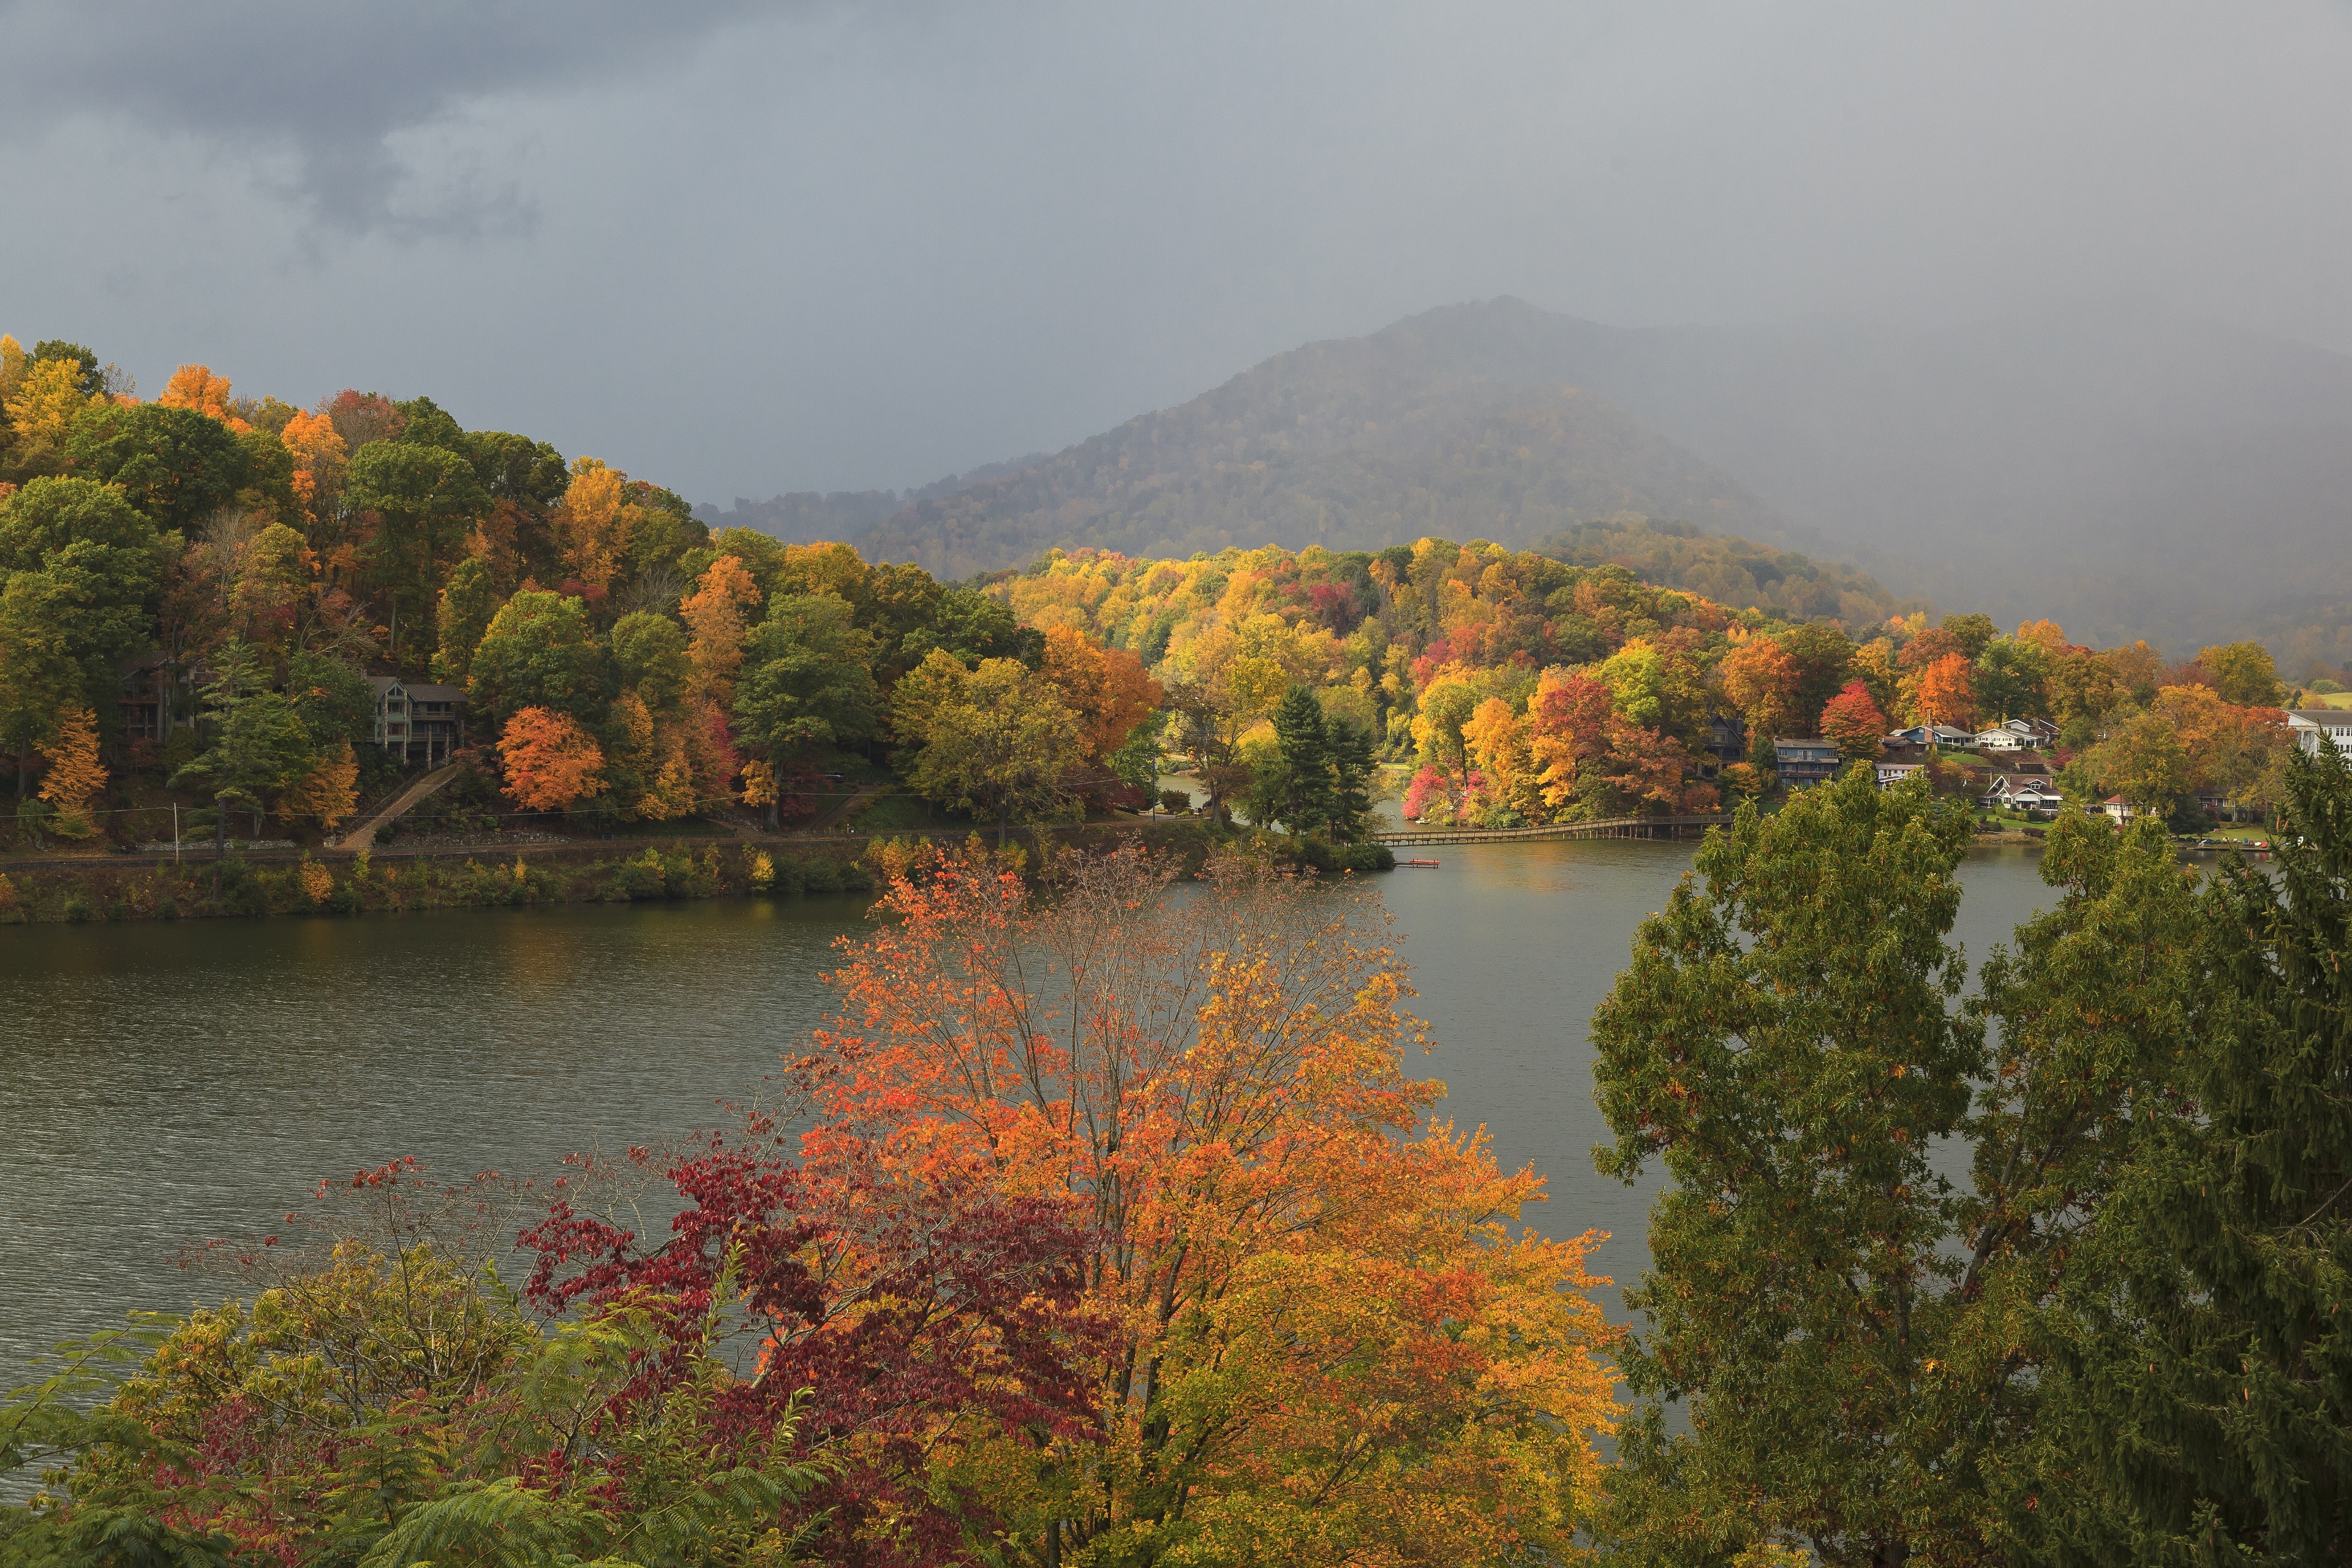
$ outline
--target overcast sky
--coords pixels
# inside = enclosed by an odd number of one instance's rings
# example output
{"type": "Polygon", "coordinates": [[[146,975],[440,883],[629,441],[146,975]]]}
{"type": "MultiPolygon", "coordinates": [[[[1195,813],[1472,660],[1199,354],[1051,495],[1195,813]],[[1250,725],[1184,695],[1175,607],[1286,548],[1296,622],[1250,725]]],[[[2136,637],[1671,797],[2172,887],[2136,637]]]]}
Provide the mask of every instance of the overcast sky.
{"type": "Polygon", "coordinates": [[[344,385],[433,395],[467,425],[523,431],[712,502],[787,489],[896,487],[1071,440],[1206,389],[1266,354],[1444,303],[1507,293],[1612,324],[1759,321],[1824,310],[1939,319],[2101,300],[2199,314],[2352,353],[2352,6],[2346,4],[1538,5],[828,5],[186,3],[0,0],[0,331],[84,341],[155,393],[176,363],[203,360],[245,392],[308,404],[344,385]]]}

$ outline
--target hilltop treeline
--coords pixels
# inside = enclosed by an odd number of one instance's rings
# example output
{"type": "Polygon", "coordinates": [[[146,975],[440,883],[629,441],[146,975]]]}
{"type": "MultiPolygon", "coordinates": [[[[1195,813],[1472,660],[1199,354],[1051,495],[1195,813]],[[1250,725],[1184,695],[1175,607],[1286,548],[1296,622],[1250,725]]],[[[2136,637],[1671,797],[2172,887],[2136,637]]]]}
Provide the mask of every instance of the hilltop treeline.
{"type": "Polygon", "coordinates": [[[1150,789],[1150,769],[1110,764],[1160,698],[1133,657],[1018,625],[1001,604],[911,566],[870,563],[844,543],[788,545],[747,528],[712,531],[673,490],[521,435],[465,428],[431,400],[344,391],[309,409],[244,396],[203,364],[184,365],[152,403],[78,345],[0,340],[0,716],[24,840],[131,831],[112,820],[135,782],[168,783],[225,837],[231,816],[333,826],[387,770],[446,752],[409,743],[411,715],[379,721],[377,689],[386,677],[457,689],[478,759],[516,806],[589,820],[669,819],[741,804],[779,821],[810,806],[810,781],[848,752],[892,757],[938,805],[999,823],[1066,813],[1150,789]]]}
{"type": "Polygon", "coordinates": [[[1420,819],[1498,826],[1652,811],[1699,811],[1776,787],[1775,738],[1829,737],[1847,759],[1875,756],[1897,725],[1939,723],[1972,735],[1978,724],[2032,717],[2050,720],[2077,795],[2110,785],[2162,816],[2207,785],[2257,809],[2274,800],[2287,743],[2281,683],[2259,644],[2231,644],[2171,664],[2145,642],[2103,652],[2074,644],[2046,620],[2004,634],[1984,615],[1902,616],[1860,625],[1731,606],[1687,587],[1662,587],[1622,563],[1573,564],[1549,554],[1428,538],[1378,552],[1235,550],[1181,562],[1138,560],[1101,551],[1055,552],[1026,573],[999,576],[989,590],[1030,625],[1077,629],[1151,666],[1171,695],[1171,741],[1213,784],[1234,795],[1277,752],[1271,715],[1292,684],[1311,689],[1326,712],[1378,736],[1389,756],[1415,765],[1405,810],[1420,819]]]}
{"type": "Polygon", "coordinates": [[[1235,802],[1343,841],[1361,834],[1360,808],[1324,821],[1326,786],[1355,800],[1374,753],[1413,765],[1406,809],[1419,817],[1492,826],[1708,808],[1779,786],[1776,739],[1829,737],[1846,759],[1872,755],[1896,726],[2049,720],[2053,771],[2075,796],[2113,789],[2158,815],[2177,816],[2200,793],[2255,811],[2276,800],[2284,692],[2259,646],[2231,643],[2173,662],[2145,644],[2095,651],[2042,620],[2004,634],[1986,616],[1905,614],[1868,578],[1798,555],[1629,517],[1578,525],[1536,550],[1428,537],[1376,550],[1229,549],[1181,560],[1056,550],[1027,570],[955,585],[838,542],[786,543],[748,528],[711,531],[673,490],[518,434],[466,429],[431,400],[344,391],[310,409],[242,397],[204,365],[184,365],[149,404],[75,344],[1,342],[0,738],[14,774],[19,837],[89,837],[139,778],[203,806],[223,837],[232,813],[331,826],[420,749],[378,725],[377,689],[388,676],[457,689],[478,763],[514,806],[571,821],[667,820],[743,805],[776,825],[811,807],[819,773],[887,763],[933,807],[997,826],[1150,801],[1163,749],[1185,757],[1222,816],[1235,802]],[[1284,782],[1283,704],[1314,783],[1303,797],[1284,782]]]}

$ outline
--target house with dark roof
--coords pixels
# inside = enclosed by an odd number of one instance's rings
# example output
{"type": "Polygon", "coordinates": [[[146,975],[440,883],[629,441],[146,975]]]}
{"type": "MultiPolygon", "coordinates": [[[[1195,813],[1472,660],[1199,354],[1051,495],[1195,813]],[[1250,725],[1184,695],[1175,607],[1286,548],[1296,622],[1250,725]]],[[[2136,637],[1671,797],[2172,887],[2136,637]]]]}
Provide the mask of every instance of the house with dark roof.
{"type": "Polygon", "coordinates": [[[407,762],[437,765],[466,744],[464,688],[404,680],[395,677],[372,677],[369,681],[376,695],[373,742],[407,762]]]}
{"type": "Polygon", "coordinates": [[[1775,740],[1776,770],[1782,785],[1791,788],[1802,787],[1835,777],[1841,756],[1835,742],[1823,739],[1775,740]]]}

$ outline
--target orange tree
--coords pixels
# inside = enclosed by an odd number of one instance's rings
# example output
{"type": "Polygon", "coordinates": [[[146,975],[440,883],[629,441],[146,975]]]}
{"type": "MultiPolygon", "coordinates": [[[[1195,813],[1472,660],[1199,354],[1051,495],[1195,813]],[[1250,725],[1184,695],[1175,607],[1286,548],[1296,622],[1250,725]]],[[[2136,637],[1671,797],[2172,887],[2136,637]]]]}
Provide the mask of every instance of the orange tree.
{"type": "Polygon", "coordinates": [[[604,786],[604,756],[594,739],[572,718],[537,706],[524,709],[509,721],[498,744],[507,778],[505,792],[526,808],[562,811],[578,800],[597,794],[604,786]]]}
{"type": "Polygon", "coordinates": [[[1882,754],[1888,723],[1863,682],[1855,679],[1824,707],[1819,725],[1823,735],[1836,742],[1844,760],[1874,759],[1882,754]]]}
{"type": "Polygon", "coordinates": [[[1006,1560],[1095,1564],[1239,1561],[1488,1562],[1566,1551],[1598,1487],[1591,1436],[1609,1426],[1614,1397],[1597,1352],[1608,1341],[1581,1260],[1596,1235],[1558,1243],[1510,1229],[1541,1179],[1496,1168],[1482,1139],[1429,1121],[1444,1086],[1406,1077],[1401,1060],[1426,1034],[1399,1005],[1411,994],[1375,900],[1218,863],[1197,888],[1172,888],[1173,869],[1132,851],[1065,864],[1050,900],[975,856],[935,856],[893,883],[882,904],[892,919],[854,947],[835,977],[845,1014],[793,1067],[812,1121],[803,1140],[803,1174],[814,1190],[878,1190],[918,1177],[1065,1205],[1092,1239],[1083,1265],[1092,1309],[1115,1328],[1088,1432],[1045,1445],[974,1442],[941,1451],[941,1479],[999,1500],[994,1549],[1006,1560]]]}

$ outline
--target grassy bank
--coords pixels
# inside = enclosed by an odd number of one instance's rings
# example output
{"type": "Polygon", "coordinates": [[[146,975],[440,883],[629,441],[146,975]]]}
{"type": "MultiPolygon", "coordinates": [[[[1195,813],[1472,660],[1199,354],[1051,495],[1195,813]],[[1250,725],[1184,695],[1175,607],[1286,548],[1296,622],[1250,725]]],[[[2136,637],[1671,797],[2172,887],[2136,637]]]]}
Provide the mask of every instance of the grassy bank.
{"type": "MultiPolygon", "coordinates": [[[[1031,876],[1061,854],[1103,850],[1136,839],[1139,825],[1090,824],[1044,834],[1026,832],[1000,854],[978,833],[796,840],[777,838],[522,846],[431,853],[231,855],[216,864],[207,854],[179,859],[114,857],[0,866],[0,924],[289,916],[321,917],[528,904],[610,902],[871,891],[934,847],[992,857],[1008,868],[1031,876]]],[[[1247,842],[1279,864],[1323,874],[1390,869],[1395,858],[1383,846],[1346,846],[1219,829],[1204,818],[1151,823],[1140,835],[1154,850],[1179,856],[1188,875],[1223,847],[1247,842]]]]}
{"type": "Polygon", "coordinates": [[[0,875],[0,924],[195,918],[256,918],[273,915],[330,916],[528,904],[633,901],[869,890],[876,878],[851,848],[812,847],[796,853],[770,844],[713,845],[698,847],[647,846],[633,854],[515,853],[512,858],[374,859],[367,857],[257,862],[232,857],[219,863],[218,893],[215,893],[215,864],[210,859],[12,870],[0,875]]]}

